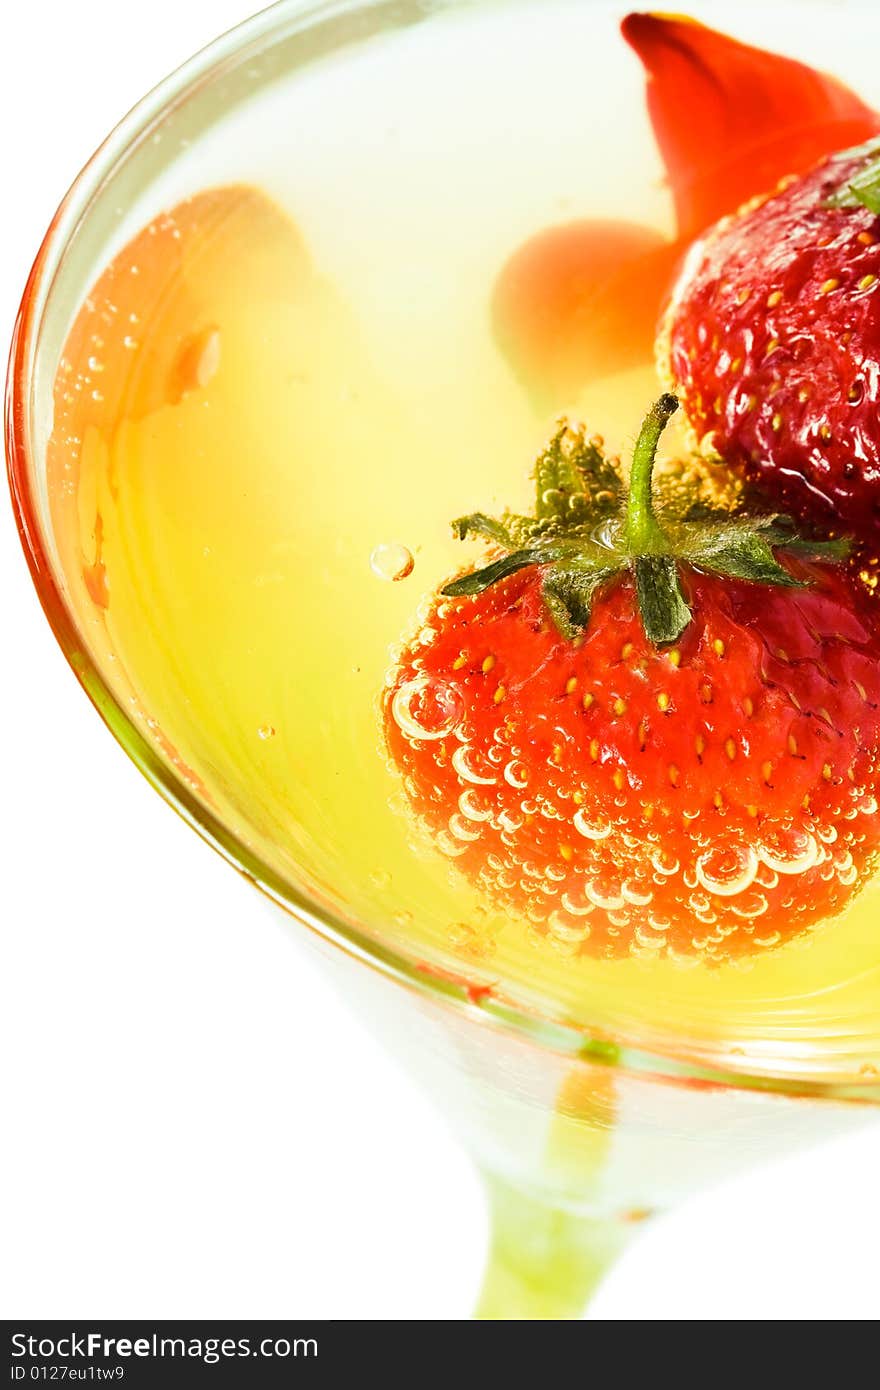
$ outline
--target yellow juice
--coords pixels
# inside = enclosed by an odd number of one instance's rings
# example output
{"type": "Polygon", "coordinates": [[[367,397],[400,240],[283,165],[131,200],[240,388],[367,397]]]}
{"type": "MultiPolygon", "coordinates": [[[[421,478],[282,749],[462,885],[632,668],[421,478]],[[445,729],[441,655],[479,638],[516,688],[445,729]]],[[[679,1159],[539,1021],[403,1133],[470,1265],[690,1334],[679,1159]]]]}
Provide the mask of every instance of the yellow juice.
{"type": "MultiPolygon", "coordinates": [[[[486,902],[443,854],[415,838],[400,784],[383,746],[378,704],[395,645],[414,629],[420,604],[476,553],[453,540],[448,522],[463,512],[528,508],[530,463],[563,408],[624,453],[659,383],[651,360],[592,378],[565,399],[537,401],[512,368],[492,331],[491,292],[500,269],[520,243],[547,226],[580,218],[626,219],[671,236],[673,213],[645,107],[643,72],[617,34],[615,9],[577,4],[469,7],[308,65],[238,111],[127,215],[115,260],[81,307],[58,366],[49,477],[56,539],[70,594],[98,662],[144,733],[262,862],[318,902],[398,950],[547,1016],[616,1037],[718,1056],[739,1051],[757,1068],[869,1074],[880,1036],[880,900],[876,886],[857,894],[845,914],[788,945],[727,966],[682,968],[668,959],[604,961],[562,953],[486,902]]],[[[869,53],[828,21],[801,34],[798,56],[822,63],[880,104],[880,86],[869,53]]],[[[729,23],[757,43],[788,47],[790,13],[773,9],[729,23]]]]}

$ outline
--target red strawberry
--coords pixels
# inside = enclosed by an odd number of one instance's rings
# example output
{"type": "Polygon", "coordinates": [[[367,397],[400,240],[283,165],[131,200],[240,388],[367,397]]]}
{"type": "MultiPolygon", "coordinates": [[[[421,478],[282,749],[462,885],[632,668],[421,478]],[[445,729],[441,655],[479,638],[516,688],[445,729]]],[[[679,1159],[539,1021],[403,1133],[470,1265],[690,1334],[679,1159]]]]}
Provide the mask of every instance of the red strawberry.
{"type": "Polygon", "coordinates": [[[828,527],[842,527],[866,539],[877,536],[880,512],[880,142],[824,160],[814,170],[718,225],[692,251],[670,305],[662,346],[666,369],[681,395],[687,417],[700,437],[711,432],[713,445],[727,462],[740,464],[785,509],[828,527]]]}
{"type": "Polygon", "coordinates": [[[650,478],[657,439],[676,401],[665,396],[648,416],[636,447],[628,500],[615,471],[581,433],[562,426],[538,461],[535,518],[470,516],[455,524],[459,535],[478,532],[496,544],[496,559],[447,585],[390,676],[383,703],[387,743],[414,812],[435,843],[495,904],[526,919],[564,951],[610,956],[664,954],[721,961],[790,939],[839,911],[871,871],[880,845],[880,817],[874,797],[880,736],[880,635],[870,617],[868,599],[833,545],[805,547],[781,519],[704,512],[700,521],[687,520],[680,503],[655,512],[650,478]]]}

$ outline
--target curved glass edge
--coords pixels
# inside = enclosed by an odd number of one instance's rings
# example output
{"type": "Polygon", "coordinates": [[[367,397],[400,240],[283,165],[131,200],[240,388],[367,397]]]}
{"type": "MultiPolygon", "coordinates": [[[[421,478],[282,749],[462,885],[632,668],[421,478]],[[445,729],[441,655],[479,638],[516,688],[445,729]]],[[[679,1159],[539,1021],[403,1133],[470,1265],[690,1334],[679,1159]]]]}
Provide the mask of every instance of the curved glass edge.
{"type": "MultiPolygon", "coordinates": [[[[25,287],[12,337],[5,392],[5,437],[9,483],[20,539],[41,606],[65,657],[104,723],[147,781],[205,842],[283,911],[319,937],[403,987],[432,998],[479,1022],[513,1033],[563,1057],[611,1067],[659,1081],[721,1086],[795,1098],[807,1098],[880,1106],[880,1081],[830,1081],[766,1072],[707,1062],[693,1046],[677,1057],[661,1048],[651,1050],[590,1035],[586,1027],[546,1019],[494,994],[476,991],[463,980],[438,973],[384,944],[328,908],[320,906],[259,858],[187,789],[130,720],[98,669],[84,656],[78,630],[53,573],[48,540],[43,534],[31,468],[31,384],[43,312],[66,244],[88,212],[89,203],[118,158],[145,135],[158,118],[167,114],[195,81],[215,75],[227,59],[264,38],[287,15],[303,21],[311,14],[331,15],[351,9],[351,1],[309,4],[281,0],[218,37],[168,76],[132,108],[90,158],[66,194],[45,234],[25,287]]],[[[422,18],[450,0],[417,6],[422,18]]]]}

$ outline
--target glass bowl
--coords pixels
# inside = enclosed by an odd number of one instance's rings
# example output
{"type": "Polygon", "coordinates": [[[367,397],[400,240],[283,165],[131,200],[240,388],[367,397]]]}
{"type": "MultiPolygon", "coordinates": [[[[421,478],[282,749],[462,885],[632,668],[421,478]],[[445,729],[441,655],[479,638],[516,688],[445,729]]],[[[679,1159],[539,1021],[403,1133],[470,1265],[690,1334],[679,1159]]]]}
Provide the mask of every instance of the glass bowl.
{"type": "MultiPolygon", "coordinates": [[[[575,1017],[520,989],[485,989],[485,971],[451,968],[448,958],[382,923],[380,907],[362,915],[351,900],[296,865],[296,854],[268,853],[244,813],[209,795],[154,722],[142,718],[143,695],[117,660],[111,640],[82,603],[53,508],[63,481],[49,466],[55,384],[70,325],[99,271],[147,219],[232,169],[257,183],[270,178],[273,158],[244,145],[227,161],[229,124],[259,98],[282,99],[303,74],[320,76],[334,61],[412,36],[442,64],[444,26],[480,12],[483,22],[510,22],[530,7],[517,3],[303,3],[287,0],[254,17],[201,52],[136,106],[87,164],[57,212],[31,271],[14,336],[7,391],[7,447],[12,494],[23,544],[44,611],[79,681],[108,727],[147,779],[186,822],[259,889],[322,956],[344,993],[428,1086],[486,1178],[493,1221],[492,1245],[480,1317],[576,1317],[603,1270],[644,1218],[743,1165],[859,1122],[880,1099],[880,1084],[865,1060],[874,1053],[848,1040],[823,1059],[808,1060],[800,1043],[757,1035],[738,1048],[712,1030],[639,1027],[607,1016],[575,1017]]],[[[463,129],[451,122],[421,133],[407,152],[410,161],[454,158],[463,129]]],[[[582,23],[612,24],[616,6],[581,6],[582,23]]],[[[366,102],[351,122],[369,128],[380,107],[366,102]]],[[[349,161],[364,159],[352,142],[349,161]]]]}

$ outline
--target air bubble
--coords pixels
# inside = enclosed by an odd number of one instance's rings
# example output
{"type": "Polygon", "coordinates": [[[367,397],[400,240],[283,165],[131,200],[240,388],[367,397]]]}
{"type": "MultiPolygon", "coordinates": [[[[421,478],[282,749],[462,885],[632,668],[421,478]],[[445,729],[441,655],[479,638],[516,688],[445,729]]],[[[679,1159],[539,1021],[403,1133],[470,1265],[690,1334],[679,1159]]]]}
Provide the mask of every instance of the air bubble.
{"type": "Polygon", "coordinates": [[[693,970],[699,967],[700,963],[700,956],[676,950],[670,946],[667,950],[667,958],[678,970],[693,970]]]}
{"type": "Polygon", "coordinates": [[[491,809],[485,805],[479,792],[471,787],[460,794],[458,801],[458,805],[461,815],[471,821],[478,822],[489,820],[492,814],[491,809]]]}
{"type": "Polygon", "coordinates": [[[399,581],[409,576],[414,569],[414,558],[410,550],[399,542],[385,542],[379,544],[372,550],[369,561],[372,572],[380,579],[391,582],[399,581]]]}
{"type": "Polygon", "coordinates": [[[630,879],[625,879],[621,886],[621,892],[626,902],[634,906],[648,906],[653,898],[653,894],[646,886],[630,879]]]}
{"type": "Polygon", "coordinates": [[[797,875],[808,871],[814,867],[821,857],[818,844],[814,836],[808,832],[792,827],[780,827],[761,842],[757,851],[761,861],[771,869],[783,875],[797,875]]]}
{"type": "Polygon", "coordinates": [[[464,844],[458,843],[452,838],[448,832],[444,830],[437,833],[436,842],[438,847],[444,855],[450,858],[456,858],[466,852],[467,846],[464,844]]]}
{"type": "Polygon", "coordinates": [[[268,740],[274,737],[276,733],[275,727],[270,724],[266,724],[257,729],[258,737],[262,740],[268,740]]]}
{"type": "Polygon", "coordinates": [[[474,785],[494,785],[498,779],[493,775],[484,775],[490,772],[489,767],[481,768],[482,759],[468,744],[463,744],[454,751],[451,759],[452,765],[459,778],[474,785]]]}
{"type": "Polygon", "coordinates": [[[520,790],[526,786],[529,778],[528,770],[523,762],[513,760],[505,766],[503,775],[508,784],[515,789],[520,790]]]}
{"type": "Polygon", "coordinates": [[[590,903],[576,904],[574,900],[569,893],[562,893],[560,900],[562,905],[566,912],[577,917],[590,915],[595,909],[594,904],[590,903]]]}
{"type": "Polygon", "coordinates": [[[618,886],[607,883],[599,879],[587,883],[584,890],[587,897],[595,906],[610,912],[618,911],[625,906],[625,900],[618,886]]]}
{"type": "MultiPolygon", "coordinates": [[[[215,327],[208,327],[186,342],[180,354],[176,366],[177,377],[184,392],[207,387],[219,370],[221,358],[221,337],[219,329],[215,327]]],[[[178,390],[175,398],[179,399],[180,391],[178,390]]]]}
{"type": "Polygon", "coordinates": [[[386,869],[379,869],[370,874],[370,882],[377,889],[384,890],[390,887],[392,880],[391,875],[386,869]]]}
{"type": "Polygon", "coordinates": [[[450,831],[456,839],[467,843],[478,840],[481,834],[480,830],[458,813],[453,813],[448,822],[450,831]]]}
{"type": "Polygon", "coordinates": [[[640,925],[635,928],[634,937],[636,942],[640,946],[651,952],[658,950],[664,947],[666,943],[664,935],[658,935],[651,932],[644,927],[640,925]]]}
{"type": "Polygon", "coordinates": [[[752,887],[758,867],[757,854],[748,846],[732,845],[726,848],[712,849],[697,860],[695,870],[698,880],[707,891],[717,896],[734,896],[752,887]]]}
{"type": "Polygon", "coordinates": [[[583,809],[579,809],[573,817],[573,825],[580,835],[592,841],[599,841],[605,839],[611,834],[612,826],[608,823],[597,825],[590,822],[587,818],[583,809]]]}
{"type": "Polygon", "coordinates": [[[763,936],[755,934],[752,938],[755,945],[759,947],[768,949],[779,944],[782,938],[780,932],[776,931],[763,936]]]}
{"type": "Polygon", "coordinates": [[[752,920],[761,916],[768,910],[769,904],[768,899],[762,893],[751,891],[737,903],[731,905],[731,910],[739,917],[748,920],[752,920]]]}
{"type": "Polygon", "coordinates": [[[548,918],[548,928],[552,935],[559,941],[569,944],[579,944],[583,942],[590,936],[591,926],[585,922],[576,925],[565,921],[555,909],[548,918]]]}
{"type": "Polygon", "coordinates": [[[671,920],[667,918],[661,917],[655,914],[650,914],[648,919],[649,926],[655,931],[661,933],[668,931],[671,926],[671,920]]]}
{"type": "Polygon", "coordinates": [[[680,865],[678,859],[673,859],[668,856],[661,850],[657,850],[651,854],[650,861],[657,874],[664,876],[673,876],[679,871],[680,865]]]}
{"type": "Polygon", "coordinates": [[[556,953],[565,957],[575,957],[579,952],[580,943],[563,941],[560,937],[551,932],[545,938],[546,942],[556,953]]]}
{"type": "Polygon", "coordinates": [[[462,698],[456,690],[444,682],[430,676],[420,675],[405,683],[394,694],[391,705],[392,716],[403,734],[410,739],[428,741],[437,740],[449,735],[460,721],[464,711],[462,698]]]}
{"type": "Polygon", "coordinates": [[[459,922],[451,925],[448,932],[448,939],[453,946],[460,949],[472,950],[478,945],[478,936],[474,928],[465,923],[459,922]]]}

